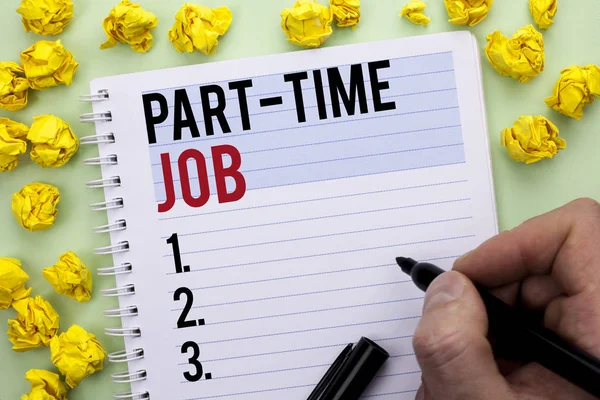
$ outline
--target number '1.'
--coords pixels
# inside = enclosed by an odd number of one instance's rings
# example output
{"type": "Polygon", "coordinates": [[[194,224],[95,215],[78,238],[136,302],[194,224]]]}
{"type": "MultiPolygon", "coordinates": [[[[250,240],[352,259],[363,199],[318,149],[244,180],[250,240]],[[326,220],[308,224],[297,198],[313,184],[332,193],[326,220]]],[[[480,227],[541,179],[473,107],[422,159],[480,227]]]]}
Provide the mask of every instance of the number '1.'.
{"type": "Polygon", "coordinates": [[[167,243],[172,245],[173,249],[173,254],[175,263],[175,267],[176,273],[190,272],[190,265],[182,266],[181,256],[177,232],[173,233],[166,241],[167,243]]]}

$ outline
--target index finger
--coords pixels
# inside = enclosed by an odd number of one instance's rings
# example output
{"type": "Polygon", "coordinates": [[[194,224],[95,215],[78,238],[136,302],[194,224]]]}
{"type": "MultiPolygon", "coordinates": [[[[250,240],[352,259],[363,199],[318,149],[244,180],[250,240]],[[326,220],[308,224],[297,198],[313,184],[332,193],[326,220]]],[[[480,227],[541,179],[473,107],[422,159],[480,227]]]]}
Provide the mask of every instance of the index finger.
{"type": "Polygon", "coordinates": [[[489,287],[498,287],[522,280],[531,275],[551,275],[568,296],[583,292],[590,287],[600,287],[600,203],[590,199],[579,199],[550,212],[529,220],[512,230],[504,232],[488,240],[475,250],[456,260],[453,269],[463,273],[477,283],[489,287]]]}

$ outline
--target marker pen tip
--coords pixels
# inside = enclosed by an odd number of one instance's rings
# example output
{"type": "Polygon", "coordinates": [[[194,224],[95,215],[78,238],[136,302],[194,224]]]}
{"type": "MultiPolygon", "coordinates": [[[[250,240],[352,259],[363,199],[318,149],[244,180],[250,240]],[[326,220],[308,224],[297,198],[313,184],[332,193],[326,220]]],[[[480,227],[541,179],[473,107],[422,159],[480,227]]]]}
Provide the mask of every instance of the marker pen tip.
{"type": "Polygon", "coordinates": [[[417,263],[418,262],[410,258],[404,257],[396,257],[396,261],[397,263],[401,268],[403,272],[410,275],[412,269],[417,263]]]}

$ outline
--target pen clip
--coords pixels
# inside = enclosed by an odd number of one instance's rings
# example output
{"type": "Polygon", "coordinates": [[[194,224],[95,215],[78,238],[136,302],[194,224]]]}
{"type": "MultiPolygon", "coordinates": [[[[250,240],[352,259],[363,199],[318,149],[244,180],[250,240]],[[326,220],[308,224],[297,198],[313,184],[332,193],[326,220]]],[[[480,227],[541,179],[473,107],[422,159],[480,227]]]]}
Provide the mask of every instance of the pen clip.
{"type": "Polygon", "coordinates": [[[353,343],[349,343],[342,351],[338,356],[306,400],[318,400],[323,393],[328,387],[347,359],[351,352],[353,347],[353,343]]]}

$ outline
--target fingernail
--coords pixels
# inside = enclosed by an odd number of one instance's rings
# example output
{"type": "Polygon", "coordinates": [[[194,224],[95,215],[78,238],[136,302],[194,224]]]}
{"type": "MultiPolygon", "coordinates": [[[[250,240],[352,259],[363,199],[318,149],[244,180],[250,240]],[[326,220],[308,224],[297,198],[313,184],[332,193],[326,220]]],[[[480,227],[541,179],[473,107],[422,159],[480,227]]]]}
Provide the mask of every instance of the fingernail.
{"type": "Polygon", "coordinates": [[[460,275],[456,272],[446,272],[435,279],[428,288],[425,295],[423,311],[437,307],[458,299],[462,295],[464,287],[464,283],[460,275]]]}
{"type": "Polygon", "coordinates": [[[466,258],[472,253],[474,252],[474,250],[470,250],[459,257],[455,260],[454,264],[455,264],[461,261],[466,258]]]}
{"type": "Polygon", "coordinates": [[[424,387],[421,385],[418,390],[415,397],[415,400],[424,400],[425,398],[425,396],[424,387]]]}

